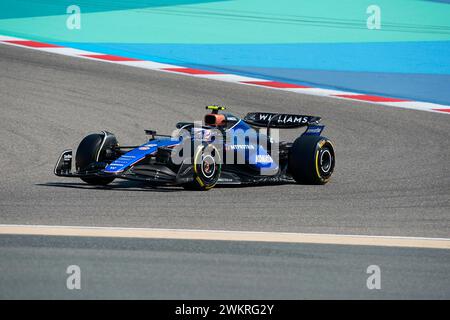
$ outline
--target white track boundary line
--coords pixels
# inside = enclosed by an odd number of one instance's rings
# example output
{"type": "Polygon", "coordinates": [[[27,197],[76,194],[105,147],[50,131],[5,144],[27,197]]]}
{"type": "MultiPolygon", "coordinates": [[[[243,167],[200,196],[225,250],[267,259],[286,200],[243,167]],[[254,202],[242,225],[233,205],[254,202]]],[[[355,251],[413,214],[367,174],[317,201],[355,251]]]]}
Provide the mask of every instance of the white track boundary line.
{"type": "Polygon", "coordinates": [[[415,248],[450,249],[450,238],[444,238],[410,237],[394,236],[347,235],[333,234],[298,233],[284,232],[242,231],[210,230],[179,229],[141,228],[115,227],[67,226],[45,225],[24,225],[0,224],[0,235],[19,235],[52,236],[97,237],[152,239],[204,240],[221,241],[239,241],[285,243],[310,244],[322,244],[345,245],[368,246],[396,247],[415,248]]]}

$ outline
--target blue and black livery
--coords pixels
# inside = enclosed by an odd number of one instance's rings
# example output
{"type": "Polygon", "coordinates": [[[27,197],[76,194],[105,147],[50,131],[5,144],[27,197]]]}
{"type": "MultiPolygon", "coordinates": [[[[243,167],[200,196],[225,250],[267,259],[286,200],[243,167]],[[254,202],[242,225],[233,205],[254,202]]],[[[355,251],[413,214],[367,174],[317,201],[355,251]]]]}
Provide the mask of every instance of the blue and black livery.
{"type": "Polygon", "coordinates": [[[64,150],[58,160],[54,172],[57,176],[68,177],[77,177],[90,184],[105,185],[118,178],[141,181],[152,186],[182,186],[188,189],[208,190],[217,185],[242,185],[280,183],[323,184],[328,182],[333,172],[335,163],[335,151],[330,140],[321,136],[324,126],[320,122],[320,117],[300,115],[259,112],[249,113],[243,118],[224,112],[225,107],[207,106],[208,112],[199,128],[195,123],[177,122],[178,134],[172,136],[160,135],[150,129],[145,132],[151,137],[146,143],[136,146],[120,146],[114,134],[105,131],[88,135],[79,144],[75,158],[75,172],[72,172],[72,150],[64,150]],[[294,142],[276,142],[272,137],[272,129],[307,128],[294,142]],[[256,132],[256,140],[248,139],[249,131],[256,132]],[[174,161],[174,152],[182,155],[180,161],[174,161]],[[192,147],[183,149],[187,142],[192,147]]]}

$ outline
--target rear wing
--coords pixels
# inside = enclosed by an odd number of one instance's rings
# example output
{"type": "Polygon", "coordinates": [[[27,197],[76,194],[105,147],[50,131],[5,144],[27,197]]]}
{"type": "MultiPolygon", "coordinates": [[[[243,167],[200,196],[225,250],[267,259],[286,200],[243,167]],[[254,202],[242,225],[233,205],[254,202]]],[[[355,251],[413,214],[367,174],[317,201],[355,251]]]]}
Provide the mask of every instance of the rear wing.
{"type": "Polygon", "coordinates": [[[319,124],[321,119],[320,117],[304,115],[286,114],[272,113],[256,112],[246,114],[243,120],[247,123],[254,126],[272,128],[297,128],[307,126],[315,125],[319,124]]]}

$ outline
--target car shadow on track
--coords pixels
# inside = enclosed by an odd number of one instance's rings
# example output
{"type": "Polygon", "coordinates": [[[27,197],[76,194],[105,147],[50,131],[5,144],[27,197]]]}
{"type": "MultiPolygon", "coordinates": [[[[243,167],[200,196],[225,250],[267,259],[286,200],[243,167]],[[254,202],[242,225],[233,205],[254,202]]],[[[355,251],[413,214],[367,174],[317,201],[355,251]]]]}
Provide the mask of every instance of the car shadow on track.
{"type": "Polygon", "coordinates": [[[34,185],[39,186],[51,187],[64,188],[68,188],[88,190],[101,190],[124,191],[141,191],[164,192],[170,192],[183,191],[184,189],[180,187],[156,187],[150,186],[144,183],[136,181],[121,181],[109,185],[103,186],[90,185],[82,182],[56,182],[38,183],[34,185]]]}
{"type": "MultiPolygon", "coordinates": [[[[79,189],[88,190],[101,190],[124,191],[171,192],[198,192],[199,190],[184,189],[182,186],[153,186],[141,181],[127,180],[119,180],[105,186],[99,185],[92,185],[82,182],[57,182],[35,183],[36,186],[79,189]]],[[[275,186],[288,185],[293,185],[297,183],[293,182],[288,182],[272,182],[248,184],[219,184],[214,187],[214,189],[234,189],[239,188],[275,186]]]]}
{"type": "MultiPolygon", "coordinates": [[[[104,186],[100,186],[90,185],[83,182],[54,182],[40,183],[34,184],[37,186],[78,189],[87,190],[101,190],[124,191],[135,191],[158,192],[202,192],[198,190],[191,190],[178,186],[151,186],[142,182],[136,181],[125,181],[117,182],[104,186]]],[[[213,189],[235,189],[240,188],[273,186],[277,186],[289,184],[296,184],[294,183],[289,183],[285,182],[283,183],[276,183],[232,185],[216,185],[213,189]]]]}

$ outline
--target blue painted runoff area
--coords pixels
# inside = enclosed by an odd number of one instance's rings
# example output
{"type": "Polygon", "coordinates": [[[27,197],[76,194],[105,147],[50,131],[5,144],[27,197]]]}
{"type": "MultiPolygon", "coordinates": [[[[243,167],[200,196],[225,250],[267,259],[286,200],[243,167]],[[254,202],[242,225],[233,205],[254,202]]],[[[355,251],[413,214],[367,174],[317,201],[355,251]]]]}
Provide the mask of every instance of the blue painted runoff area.
{"type": "Polygon", "coordinates": [[[450,105],[450,41],[423,41],[417,42],[340,43],[258,44],[156,44],[102,43],[55,43],[60,45],[98,52],[156,61],[225,72],[308,85],[404,98],[450,105]]]}

